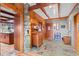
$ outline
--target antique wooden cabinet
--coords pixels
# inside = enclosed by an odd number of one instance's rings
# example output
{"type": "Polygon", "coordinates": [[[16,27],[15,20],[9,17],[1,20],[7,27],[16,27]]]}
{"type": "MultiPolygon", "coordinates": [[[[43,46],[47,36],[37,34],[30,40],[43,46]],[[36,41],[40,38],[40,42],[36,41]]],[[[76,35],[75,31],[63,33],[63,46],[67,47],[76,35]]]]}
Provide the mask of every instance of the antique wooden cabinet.
{"type": "Polygon", "coordinates": [[[40,28],[40,31],[37,27],[37,24],[32,24],[32,29],[31,27],[32,31],[31,34],[32,42],[32,46],[36,47],[40,47],[42,45],[43,41],[42,36],[42,32],[40,28]]]}

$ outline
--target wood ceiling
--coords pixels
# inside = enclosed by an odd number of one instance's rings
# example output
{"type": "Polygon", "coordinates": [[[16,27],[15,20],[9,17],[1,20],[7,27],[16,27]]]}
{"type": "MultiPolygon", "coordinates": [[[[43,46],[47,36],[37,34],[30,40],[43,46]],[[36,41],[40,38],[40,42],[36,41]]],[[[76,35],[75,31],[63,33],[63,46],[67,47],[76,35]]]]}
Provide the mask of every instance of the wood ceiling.
{"type": "Polygon", "coordinates": [[[9,8],[7,8],[3,6],[0,5],[0,23],[14,23],[14,20],[16,12],[13,10],[9,8]]]}
{"type": "Polygon", "coordinates": [[[30,6],[29,11],[33,11],[43,18],[44,19],[48,20],[59,19],[63,19],[68,18],[74,9],[77,5],[77,3],[38,3],[34,4],[31,4],[33,5],[29,4],[30,5],[32,6],[30,6]]]}
{"type": "MultiPolygon", "coordinates": [[[[74,9],[76,7],[77,4],[76,3],[64,3],[62,4],[62,3],[60,4],[60,3],[51,3],[49,4],[49,3],[36,3],[36,4],[31,4],[31,7],[29,8],[29,11],[34,11],[36,13],[44,19],[48,20],[49,19],[49,20],[52,20],[52,19],[64,19],[64,18],[68,18],[69,15],[71,14],[71,13],[74,9]]],[[[2,4],[0,5],[0,22],[10,22],[10,23],[13,22],[14,19],[15,18],[16,11],[20,12],[21,10],[20,9],[22,9],[20,8],[20,4],[18,5],[17,3],[15,7],[15,4],[2,4]],[[19,7],[19,9],[17,10],[17,8],[16,7],[19,7]],[[7,8],[7,6],[11,8],[7,8]],[[6,7],[3,6],[5,5],[6,7]],[[12,10],[13,9],[13,10],[12,10]],[[19,11],[18,10],[19,10],[19,11]]]]}

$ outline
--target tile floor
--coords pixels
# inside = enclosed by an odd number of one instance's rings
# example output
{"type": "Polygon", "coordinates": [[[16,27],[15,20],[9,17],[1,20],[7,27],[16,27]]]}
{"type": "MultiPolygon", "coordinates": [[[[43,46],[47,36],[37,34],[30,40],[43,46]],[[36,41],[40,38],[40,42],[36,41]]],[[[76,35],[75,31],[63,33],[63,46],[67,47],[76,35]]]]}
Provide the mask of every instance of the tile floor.
{"type": "Polygon", "coordinates": [[[69,45],[63,45],[65,44],[61,41],[45,41],[43,45],[39,48],[35,48],[31,50],[31,51],[27,53],[23,53],[18,51],[14,49],[14,45],[9,45],[1,43],[0,44],[1,52],[1,56],[78,56],[78,55],[73,48],[69,45]]]}
{"type": "Polygon", "coordinates": [[[65,45],[62,41],[58,41],[54,40],[56,41],[52,40],[54,41],[45,41],[45,43],[39,48],[33,51],[32,52],[36,53],[42,56],[78,56],[78,55],[75,50],[76,49],[74,49],[69,45],[65,45]]]}
{"type": "Polygon", "coordinates": [[[17,51],[14,49],[14,45],[10,45],[2,43],[0,43],[0,47],[1,51],[0,49],[0,55],[3,56],[13,56],[11,55],[15,56],[17,51]]]}

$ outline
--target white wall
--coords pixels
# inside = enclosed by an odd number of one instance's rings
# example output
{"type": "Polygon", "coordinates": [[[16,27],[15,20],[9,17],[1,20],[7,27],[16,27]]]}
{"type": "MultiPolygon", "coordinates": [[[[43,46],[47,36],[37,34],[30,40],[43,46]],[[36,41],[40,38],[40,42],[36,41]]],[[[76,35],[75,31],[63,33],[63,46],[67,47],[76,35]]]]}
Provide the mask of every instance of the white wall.
{"type": "Polygon", "coordinates": [[[73,11],[69,18],[68,17],[69,25],[69,34],[71,37],[71,43],[72,47],[74,47],[74,43],[75,39],[74,34],[74,15],[78,13],[79,11],[79,4],[73,11]]]}
{"type": "Polygon", "coordinates": [[[71,44],[74,48],[74,18],[75,17],[71,16],[69,18],[69,34],[71,38],[71,44]]]}
{"type": "Polygon", "coordinates": [[[66,36],[68,35],[68,31],[67,27],[68,25],[66,24],[68,24],[67,20],[54,20],[52,21],[54,25],[54,23],[59,23],[58,27],[60,28],[57,30],[56,31],[53,27],[53,32],[60,32],[61,33],[61,37],[66,36]],[[61,25],[65,25],[65,28],[61,28],[61,25]]]}
{"type": "Polygon", "coordinates": [[[14,28],[12,27],[15,25],[8,23],[0,23],[0,33],[9,33],[14,32],[14,28]]]}

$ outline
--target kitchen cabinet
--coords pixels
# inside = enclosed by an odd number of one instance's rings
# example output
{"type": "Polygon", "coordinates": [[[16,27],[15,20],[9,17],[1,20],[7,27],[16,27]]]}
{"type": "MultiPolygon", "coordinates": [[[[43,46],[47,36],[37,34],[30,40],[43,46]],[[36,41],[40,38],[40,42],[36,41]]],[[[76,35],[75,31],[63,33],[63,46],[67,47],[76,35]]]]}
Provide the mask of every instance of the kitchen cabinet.
{"type": "Polygon", "coordinates": [[[0,41],[1,43],[12,44],[14,43],[14,33],[0,33],[0,41]]]}

